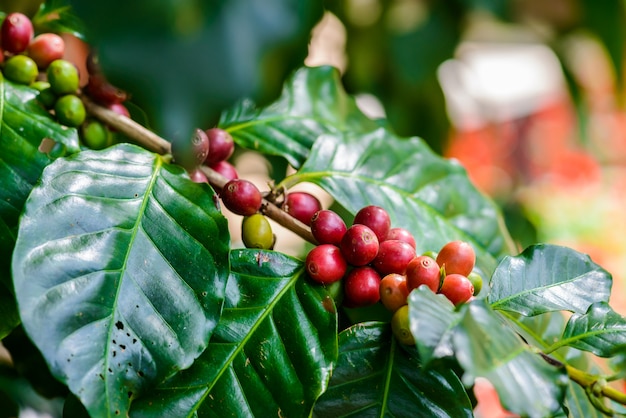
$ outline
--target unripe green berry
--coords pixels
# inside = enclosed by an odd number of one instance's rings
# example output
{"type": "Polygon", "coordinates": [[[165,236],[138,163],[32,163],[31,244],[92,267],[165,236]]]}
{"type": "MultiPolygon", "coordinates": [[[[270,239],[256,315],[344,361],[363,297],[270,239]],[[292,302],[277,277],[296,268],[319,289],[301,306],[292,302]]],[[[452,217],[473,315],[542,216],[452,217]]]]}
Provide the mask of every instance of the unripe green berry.
{"type": "Polygon", "coordinates": [[[98,150],[103,149],[110,145],[111,145],[111,133],[105,125],[96,120],[89,120],[81,125],[81,138],[84,145],[92,149],[98,150]]]}
{"type": "Polygon", "coordinates": [[[52,90],[49,83],[45,81],[34,81],[30,86],[39,92],[37,99],[46,109],[50,109],[54,107],[57,97],[52,90]]]}
{"type": "Polygon", "coordinates": [[[265,216],[259,213],[257,213],[250,216],[244,217],[242,223],[242,239],[247,248],[272,249],[274,242],[274,237],[270,223],[265,216]]]}
{"type": "Polygon", "coordinates": [[[48,79],[53,91],[58,95],[73,94],[79,89],[79,76],[77,68],[69,61],[61,59],[58,59],[51,62],[46,71],[48,79]]]}
{"type": "Polygon", "coordinates": [[[7,60],[4,67],[4,74],[7,79],[19,84],[30,85],[36,78],[38,74],[38,69],[36,63],[31,58],[24,55],[15,55],[7,60]]]}
{"type": "Polygon", "coordinates": [[[78,127],[83,123],[86,117],[86,111],[83,103],[81,99],[75,95],[69,94],[59,98],[56,102],[54,107],[56,118],[61,124],[72,127],[78,127]]]}

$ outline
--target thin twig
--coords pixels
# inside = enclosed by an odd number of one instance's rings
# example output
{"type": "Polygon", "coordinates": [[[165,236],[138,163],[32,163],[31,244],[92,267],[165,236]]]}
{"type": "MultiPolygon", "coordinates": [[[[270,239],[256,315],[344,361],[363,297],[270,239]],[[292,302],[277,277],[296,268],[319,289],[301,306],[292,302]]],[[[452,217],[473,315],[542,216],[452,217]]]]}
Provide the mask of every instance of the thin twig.
{"type": "MultiPolygon", "coordinates": [[[[131,119],[99,105],[91,100],[87,97],[83,96],[82,98],[88,113],[99,120],[122,133],[145,148],[149,150],[163,155],[171,153],[171,143],[131,119]]],[[[267,199],[263,199],[260,212],[284,227],[290,230],[311,243],[318,244],[313,236],[309,227],[289,214],[267,199]]],[[[223,188],[228,179],[204,164],[199,167],[207,177],[211,185],[219,189],[223,188]]]]}

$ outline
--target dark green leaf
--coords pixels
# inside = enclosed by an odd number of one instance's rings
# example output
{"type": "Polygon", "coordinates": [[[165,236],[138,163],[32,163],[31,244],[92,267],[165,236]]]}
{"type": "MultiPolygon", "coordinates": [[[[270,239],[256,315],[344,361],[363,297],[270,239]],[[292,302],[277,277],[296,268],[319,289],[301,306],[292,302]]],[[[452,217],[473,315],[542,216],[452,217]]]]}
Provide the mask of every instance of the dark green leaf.
{"type": "Polygon", "coordinates": [[[68,33],[80,38],[84,38],[85,30],[83,22],[76,16],[71,7],[68,0],[47,0],[42,2],[37,12],[31,19],[37,33],[51,32],[56,33],[68,33]]]}
{"type": "Polygon", "coordinates": [[[460,311],[463,315],[452,333],[452,341],[457,359],[464,371],[463,381],[468,385],[477,377],[484,377],[493,384],[505,409],[523,416],[536,417],[554,416],[560,409],[568,379],[564,369],[551,365],[530,349],[497,313],[491,310],[484,299],[477,299],[461,307],[460,311]]]}
{"type": "Polygon", "coordinates": [[[448,357],[454,355],[451,338],[451,331],[461,318],[460,314],[454,310],[452,303],[444,295],[437,295],[425,286],[421,286],[410,293],[408,301],[411,331],[415,339],[418,351],[423,362],[428,365],[432,359],[448,357]]]}
{"type": "Polygon", "coordinates": [[[606,302],[598,302],[590,306],[588,311],[584,314],[575,314],[571,317],[566,326],[561,339],[550,347],[547,351],[552,351],[558,347],[569,346],[582,350],[591,352],[602,357],[609,357],[615,354],[618,347],[626,345],[626,318],[612,309],[606,302]]]}
{"type": "Polygon", "coordinates": [[[64,144],[69,152],[78,151],[78,137],[75,129],[68,129],[60,125],[37,103],[35,90],[6,81],[0,75],[0,114],[2,121],[0,132],[0,177],[3,183],[0,192],[0,339],[8,333],[19,321],[13,295],[10,272],[10,263],[19,217],[26,199],[35,183],[39,178],[44,167],[51,161],[46,154],[39,151],[40,144],[45,137],[64,144]]]}
{"type": "Polygon", "coordinates": [[[353,214],[366,205],[373,204],[383,207],[389,212],[394,226],[401,226],[411,231],[417,239],[417,253],[429,250],[437,251],[446,243],[454,239],[471,241],[478,255],[478,267],[489,275],[497,264],[492,256],[503,253],[506,233],[501,227],[500,215],[494,203],[479,192],[471,183],[464,168],[459,164],[434,154],[420,138],[399,138],[383,128],[368,133],[323,134],[314,144],[309,157],[300,170],[282,183],[287,186],[304,181],[316,183],[330,193],[338,202],[353,214]]]}
{"type": "Polygon", "coordinates": [[[221,310],[229,267],[229,239],[226,221],[215,206],[212,188],[192,183],[180,167],[165,164],[161,157],[131,145],[120,145],[101,152],[85,151],[67,159],[60,159],[46,168],[40,184],[34,188],[25,206],[12,263],[17,300],[25,329],[46,360],[53,374],[78,396],[91,415],[105,416],[124,415],[133,399],[152,383],[160,381],[191,364],[206,347],[221,310]]]}
{"type": "Polygon", "coordinates": [[[332,365],[337,355],[337,320],[332,299],[318,286],[312,286],[303,278],[303,263],[278,252],[256,250],[232,250],[231,255],[231,274],[227,288],[224,310],[217,329],[206,351],[191,368],[180,373],[134,404],[132,417],[160,417],[165,415],[178,417],[193,416],[196,412],[202,416],[246,416],[250,417],[287,416],[299,417],[308,415],[314,401],[326,388],[332,365]]]}
{"type": "Polygon", "coordinates": [[[413,348],[400,346],[392,335],[390,325],[385,323],[371,322],[354,325],[339,334],[340,354],[327,391],[319,398],[314,410],[314,417],[362,417],[366,416],[387,417],[472,417],[472,407],[464,388],[459,379],[449,368],[423,368],[417,353],[413,348]]]}
{"type": "Polygon", "coordinates": [[[496,309],[516,312],[530,316],[554,310],[563,310],[584,314],[592,303],[608,301],[613,278],[608,272],[594,262],[586,255],[569,248],[555,245],[539,244],[528,248],[518,256],[510,256],[503,259],[491,278],[491,291],[489,298],[492,308],[496,309]]]}
{"type": "Polygon", "coordinates": [[[250,100],[245,100],[221,115],[219,126],[229,131],[238,144],[249,149],[254,149],[266,154],[284,156],[292,166],[299,168],[307,157],[311,147],[318,136],[325,133],[336,133],[345,131],[362,132],[370,131],[376,128],[375,123],[367,118],[358,108],[353,98],[347,95],[343,88],[338,70],[331,67],[320,67],[316,68],[302,68],[286,81],[281,97],[266,108],[258,108],[250,100]]]}
{"type": "Polygon", "coordinates": [[[111,81],[133,94],[134,99],[149,113],[157,131],[173,141],[186,140],[197,127],[205,129],[216,123],[222,110],[246,96],[265,103],[276,98],[288,73],[302,64],[307,53],[311,29],[323,15],[322,2],[311,0],[271,0],[260,3],[253,0],[245,0],[201,2],[191,0],[163,2],[156,5],[150,0],[128,2],[124,0],[71,1],[77,13],[84,21],[89,31],[88,36],[91,44],[98,49],[104,72],[111,81]]]}

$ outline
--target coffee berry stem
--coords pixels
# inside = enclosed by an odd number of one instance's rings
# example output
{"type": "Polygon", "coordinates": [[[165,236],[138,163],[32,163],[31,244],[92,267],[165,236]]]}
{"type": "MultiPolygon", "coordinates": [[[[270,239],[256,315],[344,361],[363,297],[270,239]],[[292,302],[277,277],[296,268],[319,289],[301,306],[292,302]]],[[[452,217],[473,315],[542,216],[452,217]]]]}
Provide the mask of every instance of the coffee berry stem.
{"type": "Polygon", "coordinates": [[[157,135],[153,132],[139,124],[130,118],[121,115],[114,111],[99,105],[91,100],[86,96],[82,94],[81,98],[84,104],[87,113],[132,139],[136,141],[141,146],[151,151],[156,152],[162,155],[171,153],[171,143],[157,135]]]}
{"type": "MultiPolygon", "coordinates": [[[[131,119],[111,110],[99,105],[83,95],[81,98],[85,106],[86,111],[91,115],[135,141],[140,145],[149,150],[163,155],[171,153],[171,143],[131,119]]],[[[318,244],[307,225],[293,217],[273,203],[266,199],[263,199],[260,212],[284,227],[290,230],[307,241],[315,245],[318,244]]],[[[228,179],[204,164],[198,167],[207,177],[211,185],[221,189],[228,181],[228,179]]]]}

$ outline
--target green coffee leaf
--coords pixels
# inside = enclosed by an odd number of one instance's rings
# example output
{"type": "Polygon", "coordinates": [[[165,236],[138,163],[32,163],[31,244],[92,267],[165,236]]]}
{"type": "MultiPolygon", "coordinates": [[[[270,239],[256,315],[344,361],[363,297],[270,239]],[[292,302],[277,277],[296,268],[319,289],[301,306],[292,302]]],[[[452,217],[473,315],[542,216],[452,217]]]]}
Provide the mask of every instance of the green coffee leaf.
{"type": "Polygon", "coordinates": [[[191,365],[206,347],[220,315],[229,268],[229,238],[226,220],[215,206],[213,190],[208,186],[192,183],[181,168],[166,164],[161,157],[131,145],[119,145],[100,152],[86,151],[48,165],[25,205],[12,262],[16,295],[24,328],[43,355],[55,377],[70,387],[92,416],[125,416],[132,400],[152,385],[191,365]]]}
{"type": "Polygon", "coordinates": [[[78,151],[78,138],[76,130],[62,127],[36,102],[37,91],[25,86],[18,85],[6,80],[0,74],[0,116],[2,120],[2,127],[0,131],[0,176],[2,183],[0,190],[0,339],[13,329],[19,322],[12,289],[10,269],[10,262],[15,240],[19,217],[30,191],[39,178],[43,169],[51,160],[46,153],[39,151],[42,142],[45,138],[62,143],[68,152],[78,151]]]}
{"type": "Polygon", "coordinates": [[[418,253],[430,250],[438,251],[445,243],[454,239],[462,239],[471,242],[478,255],[478,264],[482,271],[490,273],[495,267],[494,256],[503,253],[506,233],[498,220],[500,215],[494,203],[479,192],[471,183],[464,168],[459,164],[436,155],[420,138],[399,138],[383,128],[367,133],[352,132],[322,135],[315,142],[308,159],[298,172],[286,178],[282,185],[288,186],[305,181],[318,184],[332,195],[337,202],[353,214],[366,205],[373,204],[383,207],[389,212],[393,226],[402,226],[412,232],[416,238],[418,253]]]}
{"type": "Polygon", "coordinates": [[[608,301],[612,282],[611,275],[587,256],[572,249],[555,245],[539,244],[528,248],[519,255],[505,257],[499,265],[491,278],[491,292],[488,297],[493,309],[510,311],[529,316],[555,310],[563,310],[584,314],[592,303],[608,301]]]}
{"type": "Polygon", "coordinates": [[[586,314],[574,314],[568,322],[562,335],[560,340],[546,350],[550,352],[557,348],[564,346],[569,346],[582,350],[591,352],[601,357],[609,357],[616,354],[616,348],[626,345],[626,318],[612,309],[607,302],[598,302],[590,306],[586,314]]]}
{"type": "Polygon", "coordinates": [[[320,287],[309,284],[304,278],[302,262],[277,252],[245,249],[231,251],[231,275],[227,285],[225,306],[218,326],[205,353],[199,357],[190,369],[181,372],[135,403],[131,413],[131,417],[161,417],[166,409],[171,416],[182,417],[199,415],[264,417],[271,416],[308,416],[314,401],[325,390],[337,353],[337,320],[333,301],[320,287]]]}
{"type": "Polygon", "coordinates": [[[411,332],[415,339],[420,356],[424,364],[428,365],[432,359],[448,357],[454,355],[451,338],[451,332],[462,317],[455,311],[453,305],[444,295],[436,295],[427,286],[423,286],[412,291],[408,299],[411,332]]]}
{"type": "Polygon", "coordinates": [[[262,109],[249,100],[244,100],[221,115],[219,126],[229,131],[237,143],[245,148],[257,150],[265,154],[282,156],[294,167],[299,168],[307,157],[310,149],[317,137],[325,133],[336,133],[346,131],[366,132],[376,128],[375,123],[367,118],[357,107],[354,99],[348,95],[343,88],[338,70],[329,66],[313,68],[301,68],[286,81],[280,98],[262,109]]]}
{"type": "Polygon", "coordinates": [[[68,33],[80,38],[84,39],[85,33],[85,28],[83,23],[75,14],[69,4],[69,0],[46,0],[41,3],[39,8],[31,20],[37,33],[51,32],[56,33],[68,33]]]}
{"type": "Polygon", "coordinates": [[[430,416],[469,417],[473,416],[471,403],[459,379],[449,367],[436,367],[424,368],[416,351],[410,347],[401,346],[392,335],[389,324],[376,322],[355,324],[339,334],[339,357],[327,390],[316,403],[313,417],[379,416],[414,417],[426,414],[430,416]]]}
{"type": "Polygon", "coordinates": [[[553,416],[560,411],[565,392],[565,386],[568,381],[564,368],[560,368],[550,364],[527,346],[497,312],[491,310],[484,299],[477,299],[461,307],[462,317],[453,331],[451,336],[456,358],[464,371],[463,380],[467,386],[478,376],[488,379],[494,386],[505,409],[523,416],[553,416]]]}

